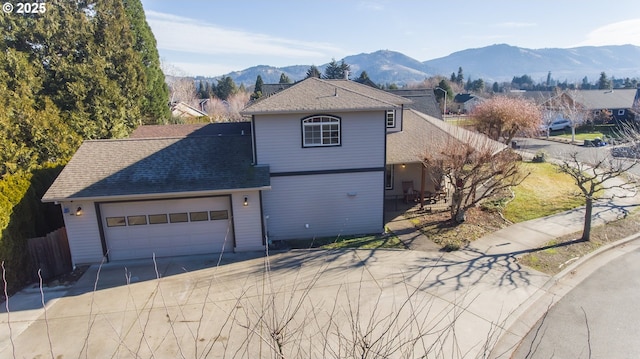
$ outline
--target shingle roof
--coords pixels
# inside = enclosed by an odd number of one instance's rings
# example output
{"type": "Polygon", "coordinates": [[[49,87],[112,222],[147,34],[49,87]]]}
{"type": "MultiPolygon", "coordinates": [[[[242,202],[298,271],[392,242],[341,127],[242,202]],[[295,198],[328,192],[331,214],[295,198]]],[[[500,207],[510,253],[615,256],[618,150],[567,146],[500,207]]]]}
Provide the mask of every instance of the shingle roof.
{"type": "MultiPolygon", "coordinates": [[[[592,110],[607,109],[629,109],[633,108],[638,95],[638,89],[615,89],[613,90],[583,90],[575,92],[575,101],[584,105],[588,109],[592,110]]],[[[574,93],[568,93],[573,97],[574,93]]]]}
{"type": "Polygon", "coordinates": [[[411,100],[413,102],[407,106],[407,107],[436,118],[442,119],[442,114],[434,94],[433,89],[421,88],[423,89],[409,89],[387,90],[385,91],[411,100]]]}
{"type": "Polygon", "coordinates": [[[397,108],[412,101],[377,89],[348,80],[325,80],[312,77],[297,83],[290,87],[265,98],[260,99],[248,105],[242,113],[248,115],[275,113],[299,113],[319,111],[355,111],[388,109],[397,108]]]}
{"type": "Polygon", "coordinates": [[[129,138],[149,138],[172,137],[181,137],[230,135],[251,134],[251,122],[231,122],[229,123],[185,124],[157,125],[145,125],[137,127],[130,135],[129,138]]]}
{"type": "Polygon", "coordinates": [[[173,116],[178,117],[184,118],[199,117],[206,117],[209,115],[183,102],[179,102],[172,105],[171,110],[173,116]]]}
{"type": "Polygon", "coordinates": [[[475,97],[473,94],[467,93],[459,93],[454,96],[453,102],[458,103],[464,103],[474,98],[475,97]]]}
{"type": "Polygon", "coordinates": [[[505,96],[514,98],[524,98],[529,100],[533,102],[538,105],[544,104],[547,101],[554,96],[559,95],[553,91],[513,91],[504,93],[505,96]]]}
{"type": "Polygon", "coordinates": [[[485,136],[445,122],[436,118],[421,113],[411,109],[403,111],[403,130],[399,132],[395,132],[387,134],[386,164],[396,164],[416,162],[420,161],[424,156],[427,151],[438,153],[444,149],[447,145],[458,143],[470,143],[482,146],[488,145],[496,151],[506,148],[504,144],[489,139],[485,136]]]}
{"type": "Polygon", "coordinates": [[[268,97],[280,91],[288,88],[294,85],[293,83],[287,83],[285,84],[263,84],[262,87],[262,96],[268,97]]]}
{"type": "Polygon", "coordinates": [[[241,136],[198,136],[178,138],[128,139],[116,140],[101,140],[85,141],[46,193],[42,200],[46,202],[75,199],[94,199],[123,196],[159,196],[163,194],[192,193],[202,193],[249,188],[261,188],[270,186],[269,166],[252,166],[252,141],[249,135],[241,136]]]}

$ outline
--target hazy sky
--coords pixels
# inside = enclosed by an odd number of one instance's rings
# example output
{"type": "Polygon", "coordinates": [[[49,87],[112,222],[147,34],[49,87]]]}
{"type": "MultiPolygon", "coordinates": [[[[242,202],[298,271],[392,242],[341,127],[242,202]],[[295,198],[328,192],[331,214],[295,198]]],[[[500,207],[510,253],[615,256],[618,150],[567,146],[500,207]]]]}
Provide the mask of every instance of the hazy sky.
{"type": "Polygon", "coordinates": [[[286,66],[291,65],[319,65],[351,55],[372,52],[382,49],[397,51],[420,61],[443,57],[457,51],[503,43],[531,49],[630,44],[640,46],[640,0],[483,0],[434,1],[428,0],[383,0],[361,1],[354,0],[290,1],[266,0],[259,1],[231,0],[188,1],[142,0],[148,22],[157,40],[161,60],[188,75],[216,76],[258,65],[286,66]]]}

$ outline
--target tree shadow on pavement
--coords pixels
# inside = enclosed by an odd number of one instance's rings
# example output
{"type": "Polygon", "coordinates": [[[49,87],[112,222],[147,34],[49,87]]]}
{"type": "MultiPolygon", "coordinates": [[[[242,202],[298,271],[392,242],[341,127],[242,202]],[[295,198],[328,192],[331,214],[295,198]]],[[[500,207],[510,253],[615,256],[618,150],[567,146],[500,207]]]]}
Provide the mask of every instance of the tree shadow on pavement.
{"type": "Polygon", "coordinates": [[[513,252],[494,254],[486,254],[475,248],[469,246],[457,252],[446,253],[439,257],[424,257],[418,268],[411,268],[408,272],[417,273],[420,268],[430,270],[433,280],[426,284],[426,289],[447,286],[451,287],[453,282],[453,289],[458,290],[482,283],[495,285],[501,287],[511,287],[516,288],[522,285],[533,285],[531,278],[535,276],[546,276],[534,270],[526,268],[519,264],[518,257],[525,254],[570,245],[584,241],[580,239],[571,241],[513,252]]]}

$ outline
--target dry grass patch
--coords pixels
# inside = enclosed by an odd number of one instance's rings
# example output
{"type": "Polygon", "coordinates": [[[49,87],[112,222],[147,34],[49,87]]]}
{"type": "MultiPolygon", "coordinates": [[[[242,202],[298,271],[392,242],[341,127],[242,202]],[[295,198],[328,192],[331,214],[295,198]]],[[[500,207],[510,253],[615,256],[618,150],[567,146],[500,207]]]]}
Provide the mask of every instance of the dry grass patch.
{"type": "Polygon", "coordinates": [[[501,218],[497,212],[486,210],[477,207],[469,209],[466,213],[466,222],[458,224],[453,220],[451,220],[450,212],[416,213],[409,215],[413,223],[424,235],[447,251],[457,250],[463,247],[469,243],[483,236],[508,226],[508,222],[501,218]]]}
{"type": "Polygon", "coordinates": [[[542,272],[552,275],[559,273],[569,264],[604,245],[621,239],[640,232],[640,212],[638,211],[626,218],[611,222],[605,225],[597,226],[592,229],[590,241],[583,241],[575,239],[580,238],[582,233],[578,232],[558,238],[545,244],[540,250],[522,256],[518,261],[522,264],[542,272]]]}

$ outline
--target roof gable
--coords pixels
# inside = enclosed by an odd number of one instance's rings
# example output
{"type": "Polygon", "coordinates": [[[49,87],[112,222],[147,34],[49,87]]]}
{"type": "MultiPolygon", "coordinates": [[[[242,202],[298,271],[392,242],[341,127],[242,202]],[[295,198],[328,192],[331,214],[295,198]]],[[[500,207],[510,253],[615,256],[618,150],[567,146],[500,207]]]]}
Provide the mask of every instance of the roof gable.
{"type": "Polygon", "coordinates": [[[496,151],[499,151],[506,148],[504,144],[490,139],[484,135],[450,124],[438,119],[410,109],[404,111],[403,118],[403,130],[399,132],[395,132],[387,134],[387,148],[386,152],[387,160],[387,164],[396,164],[416,162],[421,161],[427,151],[437,154],[444,150],[452,143],[468,143],[482,147],[488,146],[496,151]]]}
{"type": "Polygon", "coordinates": [[[404,104],[410,103],[410,100],[371,87],[347,80],[325,80],[311,77],[272,95],[249,104],[242,113],[248,115],[275,113],[301,113],[323,111],[352,111],[377,110],[397,108],[404,104]]]}

